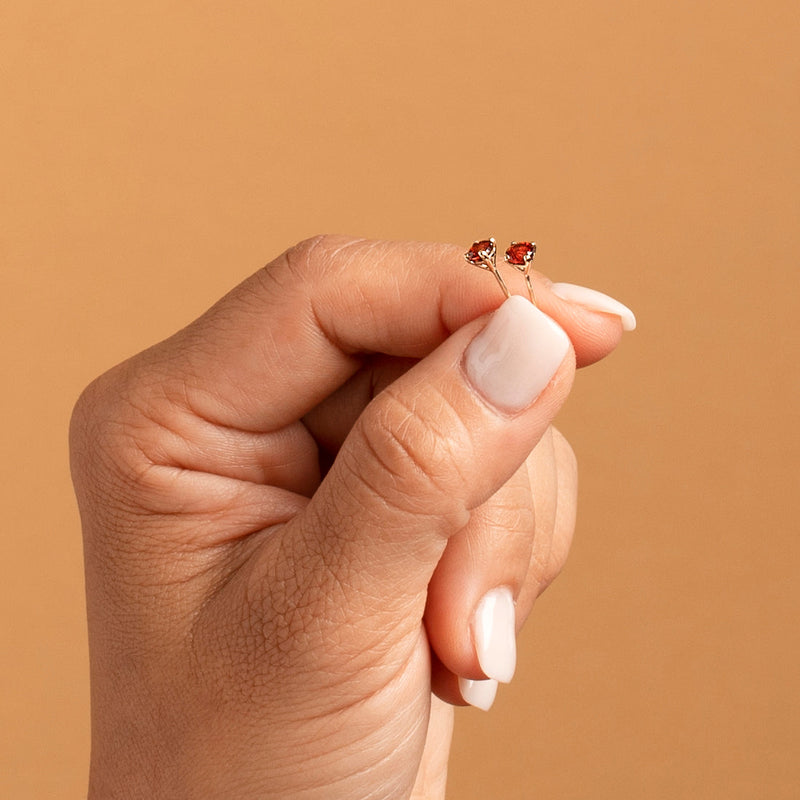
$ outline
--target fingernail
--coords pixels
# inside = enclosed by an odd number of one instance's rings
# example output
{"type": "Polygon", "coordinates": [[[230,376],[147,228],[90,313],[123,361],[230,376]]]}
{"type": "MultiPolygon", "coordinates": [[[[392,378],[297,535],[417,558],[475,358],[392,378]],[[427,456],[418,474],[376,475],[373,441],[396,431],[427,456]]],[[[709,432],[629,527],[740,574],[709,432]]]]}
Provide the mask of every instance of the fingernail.
{"type": "Polygon", "coordinates": [[[485,711],[489,710],[494,702],[496,696],[498,685],[497,681],[491,679],[487,680],[472,680],[460,677],[458,680],[460,692],[464,701],[473,706],[485,711]]]}
{"type": "Polygon", "coordinates": [[[514,675],[516,664],[516,645],[515,608],[511,590],[507,587],[501,587],[487,592],[478,604],[472,623],[472,631],[477,657],[482,670],[487,677],[502,683],[509,683],[514,675]]]}
{"type": "Polygon", "coordinates": [[[636,319],[634,313],[625,305],[613,298],[601,292],[582,286],[566,283],[555,283],[550,286],[551,291],[562,299],[576,303],[592,310],[613,314],[620,317],[624,331],[633,331],[636,327],[636,319]]]}
{"type": "Polygon", "coordinates": [[[515,295],[505,301],[495,313],[487,325],[468,346],[465,356],[465,370],[468,378],[477,391],[492,405],[505,412],[516,413],[530,406],[549,383],[569,350],[570,343],[566,334],[558,325],[524,297],[515,295]]]}

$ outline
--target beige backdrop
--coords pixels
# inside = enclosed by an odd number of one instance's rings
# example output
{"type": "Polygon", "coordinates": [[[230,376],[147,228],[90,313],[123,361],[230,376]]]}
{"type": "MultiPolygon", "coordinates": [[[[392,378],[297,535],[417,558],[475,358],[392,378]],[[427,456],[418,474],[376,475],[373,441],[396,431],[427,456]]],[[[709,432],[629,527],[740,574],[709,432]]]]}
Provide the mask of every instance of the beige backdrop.
{"type": "Polygon", "coordinates": [[[459,710],[450,785],[452,798],[797,798],[800,794],[798,462],[798,253],[800,249],[800,14],[796,0],[487,0],[166,2],[162,0],[5,0],[0,6],[0,285],[2,450],[0,796],[15,799],[82,796],[88,755],[88,684],[79,527],[67,472],[66,427],[73,400],[92,376],[190,321],[230,287],[288,245],[318,231],[469,242],[480,235],[538,240],[537,266],[554,278],[605,289],[635,308],[641,326],[607,362],[584,371],[560,422],[582,461],[582,493],[577,538],[566,572],[540,602],[524,633],[518,676],[489,714],[459,710]]]}

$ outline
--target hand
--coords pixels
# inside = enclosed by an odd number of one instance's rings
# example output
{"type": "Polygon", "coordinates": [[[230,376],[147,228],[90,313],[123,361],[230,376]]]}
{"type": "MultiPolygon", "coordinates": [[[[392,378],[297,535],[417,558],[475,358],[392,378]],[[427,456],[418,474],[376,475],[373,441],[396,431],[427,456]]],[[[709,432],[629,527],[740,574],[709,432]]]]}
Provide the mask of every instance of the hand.
{"type": "Polygon", "coordinates": [[[569,391],[576,364],[591,363],[613,350],[622,334],[621,318],[561,299],[536,275],[537,310],[523,297],[510,300],[489,318],[502,299],[488,275],[468,267],[453,246],[368,242],[322,236],[293,248],[237,288],[188,328],[107,373],[87,388],[75,409],[71,433],[73,472],[84,528],[92,687],[92,755],[90,798],[395,798],[416,797],[441,797],[451,721],[443,703],[430,715],[432,691],[450,703],[462,703],[462,694],[484,706],[497,683],[513,673],[514,639],[538,594],[555,577],[565,559],[574,523],[575,467],[571,450],[550,424],[569,391]]]}

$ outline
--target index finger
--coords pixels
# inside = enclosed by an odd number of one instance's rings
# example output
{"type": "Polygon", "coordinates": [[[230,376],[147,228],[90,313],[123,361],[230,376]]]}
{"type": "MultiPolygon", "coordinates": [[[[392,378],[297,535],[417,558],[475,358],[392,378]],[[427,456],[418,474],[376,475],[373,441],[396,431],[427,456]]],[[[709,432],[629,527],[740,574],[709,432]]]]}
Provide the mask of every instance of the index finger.
{"type": "MultiPolygon", "coordinates": [[[[189,327],[152,350],[151,358],[164,359],[164,389],[175,402],[185,403],[192,412],[216,424],[248,431],[273,431],[301,418],[355,373],[363,355],[377,353],[410,358],[423,358],[465,323],[497,308],[504,298],[485,273],[465,265],[462,248],[447,244],[369,241],[336,236],[321,236],[298,244],[238,286],[189,327]]],[[[580,362],[582,349],[609,353],[619,340],[620,328],[614,319],[568,308],[554,297],[551,304],[571,339],[580,362]]],[[[551,298],[536,296],[545,311],[551,298]]]]}

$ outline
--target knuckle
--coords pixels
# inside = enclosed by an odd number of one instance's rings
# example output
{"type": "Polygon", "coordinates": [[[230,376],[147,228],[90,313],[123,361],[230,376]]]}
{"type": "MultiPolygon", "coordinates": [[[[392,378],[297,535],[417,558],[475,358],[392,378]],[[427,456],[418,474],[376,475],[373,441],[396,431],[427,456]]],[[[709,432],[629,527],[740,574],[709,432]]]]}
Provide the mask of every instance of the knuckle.
{"type": "Polygon", "coordinates": [[[321,292],[336,291],[339,275],[347,270],[358,246],[363,246],[363,241],[339,235],[323,234],[299,241],[255,274],[252,284],[255,300],[261,307],[264,297],[278,297],[300,293],[310,300],[313,308],[321,292]]]}
{"type": "Polygon", "coordinates": [[[301,241],[289,248],[279,260],[287,266],[298,277],[307,277],[312,274],[317,274],[341,267],[349,258],[349,253],[355,246],[363,244],[363,240],[340,235],[322,234],[301,241]]]}
{"type": "Polygon", "coordinates": [[[125,394],[117,375],[118,367],[96,379],[84,390],[74,407],[70,425],[70,444],[73,466],[78,468],[79,477],[105,469],[112,463],[117,462],[122,439],[120,433],[128,429],[123,399],[125,394]]]}
{"type": "Polygon", "coordinates": [[[370,412],[361,417],[358,424],[363,446],[359,455],[358,473],[363,481],[367,481],[384,501],[406,512],[422,515],[449,513],[463,508],[462,496],[468,479],[463,465],[471,463],[474,453],[473,444],[468,430],[457,413],[437,391],[437,397],[431,397],[432,388],[422,397],[410,403],[390,386],[373,402],[370,412]]]}
{"type": "Polygon", "coordinates": [[[165,500],[172,490],[174,470],[159,467],[159,460],[166,464],[165,445],[171,436],[163,408],[163,390],[155,376],[145,375],[134,358],[104,373],[85,388],[75,404],[70,421],[69,443],[72,475],[79,506],[94,522],[85,528],[107,537],[113,535],[118,547],[125,538],[142,541],[142,523],[159,509],[168,505],[165,500]]]}

